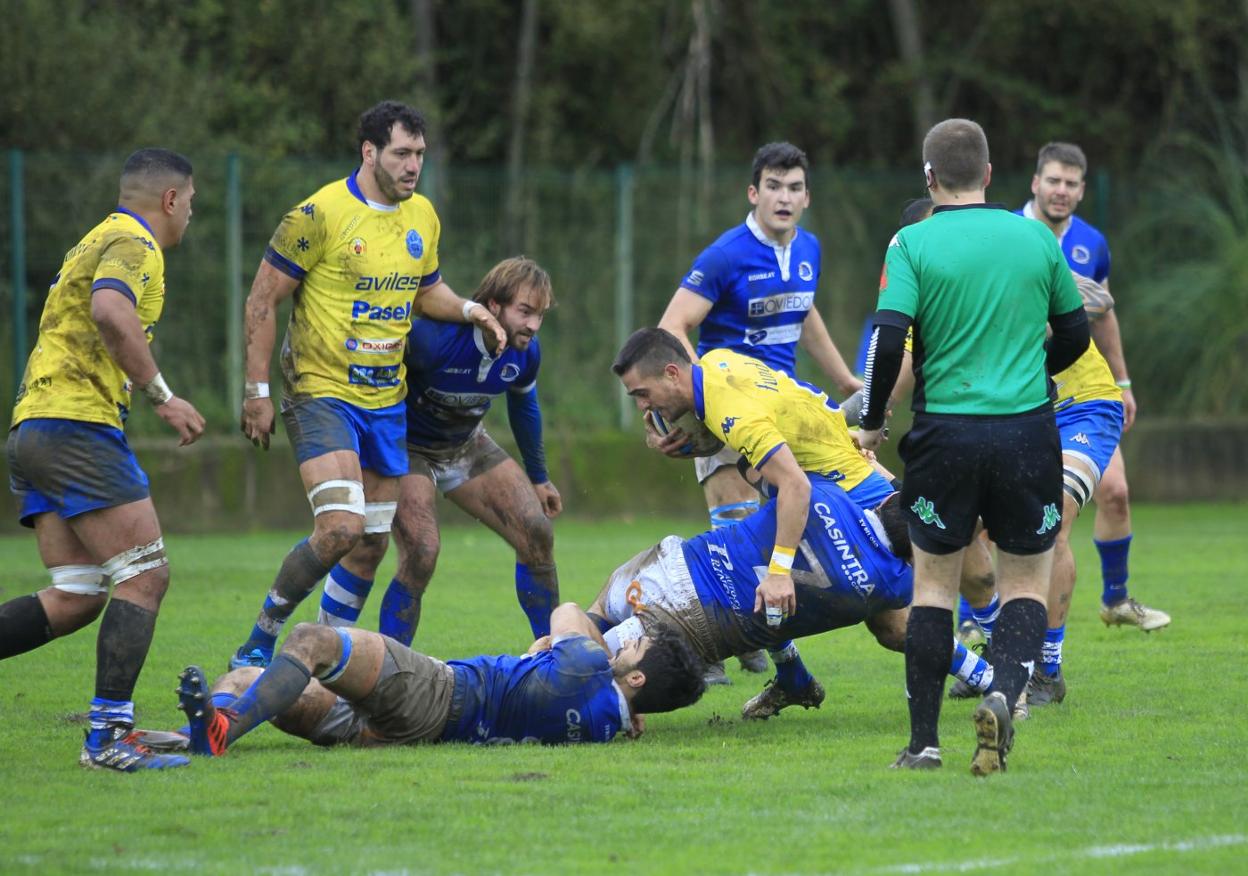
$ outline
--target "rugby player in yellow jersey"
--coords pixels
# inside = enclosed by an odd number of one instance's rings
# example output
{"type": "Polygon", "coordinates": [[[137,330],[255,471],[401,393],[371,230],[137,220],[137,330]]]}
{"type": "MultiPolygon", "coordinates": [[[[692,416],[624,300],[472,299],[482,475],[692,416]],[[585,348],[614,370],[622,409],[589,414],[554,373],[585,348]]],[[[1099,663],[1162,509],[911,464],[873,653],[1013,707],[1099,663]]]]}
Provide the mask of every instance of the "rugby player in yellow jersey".
{"type": "Polygon", "coordinates": [[[361,115],[358,136],[361,166],[347,178],[330,183],[287,213],[270,241],[246,304],[246,382],[241,429],[254,444],[267,448],[276,421],[267,380],[276,333],[276,305],[294,295],[294,306],[282,351],[283,392],[282,416],[314,515],[314,532],[291,550],[282,563],[250,636],[231,659],[231,666],[268,664],[284,622],[324,576],[341,566],[341,580],[371,580],[385,551],[398,496],[398,478],[407,473],[404,344],[414,316],[478,325],[503,351],[507,336],[486,307],[457,297],[440,275],[438,256],[440,222],[429,200],[414,193],[426,152],[424,118],[413,107],[385,100],[361,115]]]}
{"type": "Polygon", "coordinates": [[[134,732],[133,690],[151,644],[159,606],[169,584],[169,568],[147,478],[128,446],[122,429],[131,404],[131,386],[138,386],[162,419],[178,432],[181,446],[197,440],[205,421],[189,402],[174,395],[162,378],[148,343],[165,304],[164,250],[178,245],[189,223],[193,195],[192,166],[185,156],[151,147],[131,154],[122,169],[118,207],[67,253],[43,308],[38,337],[19,388],[7,445],[11,487],[17,499],[21,524],[35,528],[41,558],[50,573],[52,586],[0,605],[0,659],[20,654],[86,626],[103,612],[98,632],[95,692],[89,711],[90,728],[79,761],[84,766],[127,771],[185,766],[187,757],[151,752],[134,732]]]}

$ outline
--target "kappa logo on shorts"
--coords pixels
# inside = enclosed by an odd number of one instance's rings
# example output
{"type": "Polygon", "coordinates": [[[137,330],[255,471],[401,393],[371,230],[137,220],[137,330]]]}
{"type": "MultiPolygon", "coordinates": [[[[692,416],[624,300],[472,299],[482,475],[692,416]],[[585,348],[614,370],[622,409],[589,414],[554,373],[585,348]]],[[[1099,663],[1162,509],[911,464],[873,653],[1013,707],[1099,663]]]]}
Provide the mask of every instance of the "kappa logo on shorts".
{"type": "Polygon", "coordinates": [[[1035,533],[1039,535],[1043,535],[1055,528],[1061,521],[1061,515],[1057,508],[1055,503],[1051,503],[1043,508],[1043,520],[1041,526],[1035,533]]]}
{"type": "Polygon", "coordinates": [[[1090,441],[1084,433],[1080,432],[1071,439],[1073,442],[1082,444],[1085,446],[1090,446],[1090,441]]]}
{"type": "Polygon", "coordinates": [[[911,511],[919,518],[921,522],[928,525],[935,524],[937,528],[943,530],[947,528],[935,510],[933,502],[923,497],[919,497],[911,507],[911,511]]]}

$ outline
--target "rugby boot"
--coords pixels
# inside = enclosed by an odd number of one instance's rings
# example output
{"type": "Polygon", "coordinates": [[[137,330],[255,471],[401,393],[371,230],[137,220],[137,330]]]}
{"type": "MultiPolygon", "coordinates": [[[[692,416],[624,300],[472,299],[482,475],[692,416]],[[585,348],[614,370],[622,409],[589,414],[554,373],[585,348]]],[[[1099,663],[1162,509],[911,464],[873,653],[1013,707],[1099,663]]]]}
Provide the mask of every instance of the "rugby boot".
{"type": "Polygon", "coordinates": [[[708,665],[703,677],[704,682],[707,686],[718,685],[730,685],[733,683],[726,673],[723,661],[719,661],[708,665]]]}
{"type": "Polygon", "coordinates": [[[1025,692],[1026,700],[1028,707],[1037,707],[1047,705],[1051,703],[1061,703],[1064,699],[1067,689],[1065,680],[1060,670],[1057,674],[1050,676],[1040,671],[1036,671],[1029,680],[1025,692]]]}
{"type": "Polygon", "coordinates": [[[1165,627],[1172,621],[1166,612],[1144,606],[1133,598],[1129,597],[1113,605],[1101,604],[1100,617],[1106,626],[1129,625],[1139,627],[1144,633],[1165,627]]]}
{"type": "Polygon", "coordinates": [[[229,662],[229,669],[233,670],[241,668],[254,667],[263,669],[268,667],[272,660],[272,654],[265,652],[259,648],[254,648],[248,651],[245,644],[232,656],[229,662]]]}
{"type": "Polygon", "coordinates": [[[82,767],[97,769],[110,769],[123,772],[134,772],[147,769],[164,769],[188,766],[190,762],[186,756],[179,754],[162,754],[154,752],[142,742],[139,734],[126,725],[115,725],[102,731],[87,731],[79,762],[82,767]]]}
{"type": "Polygon", "coordinates": [[[742,720],[764,720],[775,715],[788,706],[799,705],[806,709],[820,707],[826,696],[825,688],[814,678],[801,690],[796,692],[785,690],[773,676],[759,694],[750,699],[742,708],[742,720]]]}
{"type": "Polygon", "coordinates": [[[995,772],[1006,770],[1006,758],[1013,745],[1014,731],[1009,707],[1003,694],[997,690],[985,696],[973,714],[977,743],[971,766],[971,773],[976,776],[987,776],[995,772]]]}
{"type": "Polygon", "coordinates": [[[737,655],[738,661],[742,669],[748,672],[759,674],[765,673],[769,670],[770,666],[768,658],[766,654],[762,649],[749,652],[737,655]]]}
{"type": "Polygon", "coordinates": [[[983,691],[978,690],[963,680],[955,678],[949,689],[947,696],[951,699],[972,699],[982,697],[983,691]]]}
{"type": "Polygon", "coordinates": [[[928,746],[918,753],[911,753],[907,747],[902,749],[895,762],[891,765],[890,769],[929,770],[940,769],[943,765],[939,747],[928,746]]]}
{"type": "Polygon", "coordinates": [[[189,749],[192,754],[207,756],[221,756],[227,752],[227,738],[230,722],[224,710],[217,709],[213,704],[203,670],[196,666],[189,666],[179,676],[179,684],[176,690],[179,700],[178,708],[186,714],[189,726],[189,749]]]}
{"type": "Polygon", "coordinates": [[[132,735],[137,742],[156,752],[183,752],[188,750],[190,740],[188,735],[177,731],[168,731],[139,729],[135,728],[132,735]]]}

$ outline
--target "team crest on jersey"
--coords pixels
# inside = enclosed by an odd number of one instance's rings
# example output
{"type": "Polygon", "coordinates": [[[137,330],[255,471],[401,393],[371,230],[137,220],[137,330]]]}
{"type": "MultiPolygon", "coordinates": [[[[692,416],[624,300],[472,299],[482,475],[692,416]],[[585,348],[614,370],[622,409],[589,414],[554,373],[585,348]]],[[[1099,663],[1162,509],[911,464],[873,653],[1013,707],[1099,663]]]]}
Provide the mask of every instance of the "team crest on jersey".
{"type": "Polygon", "coordinates": [[[414,229],[409,229],[406,236],[406,246],[410,256],[415,259],[420,259],[423,255],[423,240],[420,234],[414,229]]]}
{"type": "Polygon", "coordinates": [[[798,266],[798,275],[803,281],[810,282],[813,278],[813,267],[809,261],[801,261],[798,266]]]}
{"type": "Polygon", "coordinates": [[[518,377],[520,373],[520,367],[513,363],[508,363],[500,370],[500,379],[506,382],[514,382],[518,377]]]}
{"type": "Polygon", "coordinates": [[[365,254],[367,246],[365,241],[361,238],[357,237],[357,238],[352,239],[349,245],[351,252],[357,256],[361,256],[365,254]]]}
{"type": "Polygon", "coordinates": [[[1072,247],[1071,257],[1074,262],[1081,264],[1088,264],[1091,259],[1091,254],[1089,249],[1082,245],[1076,245],[1072,247]]]}

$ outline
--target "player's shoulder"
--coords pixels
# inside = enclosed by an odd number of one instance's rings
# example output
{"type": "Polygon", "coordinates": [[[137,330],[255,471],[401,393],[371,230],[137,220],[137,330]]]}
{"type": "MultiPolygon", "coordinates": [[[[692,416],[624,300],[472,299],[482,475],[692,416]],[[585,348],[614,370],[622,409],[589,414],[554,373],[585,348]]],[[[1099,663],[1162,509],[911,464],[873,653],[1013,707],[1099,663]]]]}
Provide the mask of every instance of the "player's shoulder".
{"type": "Polygon", "coordinates": [[[713,348],[700,355],[699,361],[705,373],[714,369],[720,371],[727,371],[738,365],[744,357],[740,354],[728,348],[713,348]]]}
{"type": "Polygon", "coordinates": [[[552,665],[562,672],[576,674],[595,674],[602,671],[610,671],[610,661],[605,650],[586,635],[569,635],[555,639],[548,654],[552,665]]]}
{"type": "Polygon", "coordinates": [[[794,241],[797,246],[808,247],[818,251],[821,246],[817,235],[800,226],[796,230],[794,241]]]}
{"type": "Polygon", "coordinates": [[[78,247],[94,247],[101,251],[116,253],[124,252],[136,258],[142,258],[160,261],[162,257],[161,249],[154,236],[144,223],[128,213],[112,212],[84,238],[78,247]]]}
{"type": "Polygon", "coordinates": [[[1080,217],[1076,214],[1071,216],[1071,225],[1070,232],[1078,236],[1085,244],[1100,245],[1105,244],[1106,239],[1103,233],[1090,223],[1080,217]]]}

